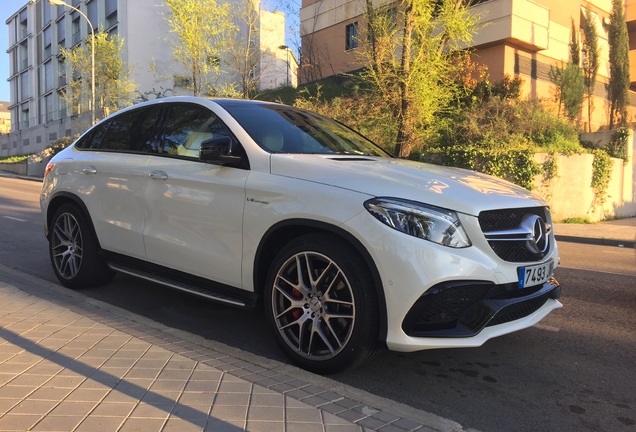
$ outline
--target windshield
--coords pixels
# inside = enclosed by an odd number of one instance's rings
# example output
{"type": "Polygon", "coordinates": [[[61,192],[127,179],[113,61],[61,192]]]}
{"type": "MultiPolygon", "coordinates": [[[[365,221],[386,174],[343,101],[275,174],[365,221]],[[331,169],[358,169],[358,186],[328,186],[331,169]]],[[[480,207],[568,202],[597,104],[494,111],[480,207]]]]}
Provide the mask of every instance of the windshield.
{"type": "Polygon", "coordinates": [[[252,103],[239,103],[228,101],[217,101],[222,107],[228,111],[255,141],[260,146],[271,153],[327,154],[365,156],[392,157],[391,155],[363,136],[351,129],[336,121],[311,112],[283,105],[264,103],[260,104],[252,103]]]}

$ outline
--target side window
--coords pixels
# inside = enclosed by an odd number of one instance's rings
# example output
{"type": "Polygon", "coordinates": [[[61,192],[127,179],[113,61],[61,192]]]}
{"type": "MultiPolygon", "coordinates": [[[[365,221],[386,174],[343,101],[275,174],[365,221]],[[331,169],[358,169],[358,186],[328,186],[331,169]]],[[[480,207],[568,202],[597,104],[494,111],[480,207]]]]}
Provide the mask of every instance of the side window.
{"type": "Polygon", "coordinates": [[[111,122],[107,122],[99,125],[94,128],[89,133],[84,135],[76,144],[75,147],[79,149],[95,149],[99,147],[104,136],[110,126],[111,122]]]}
{"type": "Polygon", "coordinates": [[[133,144],[135,141],[135,129],[140,129],[140,127],[136,127],[140,116],[141,110],[134,110],[118,115],[113,119],[109,128],[101,143],[100,149],[118,151],[128,151],[133,150],[133,144]]]}
{"type": "Polygon", "coordinates": [[[100,149],[116,151],[151,152],[152,143],[156,137],[158,124],[160,120],[161,107],[147,107],[126,112],[114,117],[105,135],[101,140],[100,149]]]}
{"type": "Polygon", "coordinates": [[[175,155],[195,158],[199,158],[199,148],[201,143],[206,140],[226,136],[231,136],[229,130],[221,120],[207,108],[194,104],[182,103],[184,104],[175,104],[171,106],[161,138],[161,153],[165,153],[175,155]]]}

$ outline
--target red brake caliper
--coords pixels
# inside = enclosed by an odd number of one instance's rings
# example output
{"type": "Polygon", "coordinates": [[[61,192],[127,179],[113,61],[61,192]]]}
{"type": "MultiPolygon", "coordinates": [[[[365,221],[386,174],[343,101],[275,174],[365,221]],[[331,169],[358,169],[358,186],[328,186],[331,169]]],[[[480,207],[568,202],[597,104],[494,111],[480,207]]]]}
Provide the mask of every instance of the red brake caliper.
{"type": "MultiPolygon", "coordinates": [[[[301,315],[302,314],[302,310],[300,309],[294,309],[292,312],[292,317],[293,315],[294,319],[298,319],[301,315]]],[[[292,291],[292,295],[297,298],[299,299],[302,298],[302,294],[297,289],[293,288],[292,291]]]]}

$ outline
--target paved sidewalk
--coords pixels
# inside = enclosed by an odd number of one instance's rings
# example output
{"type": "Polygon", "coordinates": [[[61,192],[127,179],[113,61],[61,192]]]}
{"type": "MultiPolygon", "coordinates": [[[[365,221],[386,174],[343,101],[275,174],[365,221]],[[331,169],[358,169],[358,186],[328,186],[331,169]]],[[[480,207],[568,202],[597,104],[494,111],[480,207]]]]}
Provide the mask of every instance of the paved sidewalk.
{"type": "Polygon", "coordinates": [[[574,224],[554,223],[554,230],[557,241],[563,241],[622,247],[631,248],[635,248],[636,234],[636,217],[607,221],[591,224],[574,224]]]}
{"type": "MultiPolygon", "coordinates": [[[[113,314],[112,307],[50,283],[32,284],[33,277],[26,275],[27,281],[21,289],[0,281],[0,431],[192,431],[341,432],[462,431],[462,427],[457,423],[389,401],[379,402],[413,414],[411,418],[366,404],[328,389],[329,378],[317,377],[319,385],[304,379],[312,375],[288,365],[272,365],[273,361],[248,354],[255,361],[247,361],[204,341],[126,311],[113,314]]],[[[21,276],[19,272],[0,266],[4,274],[13,272],[16,280],[21,276]]]]}

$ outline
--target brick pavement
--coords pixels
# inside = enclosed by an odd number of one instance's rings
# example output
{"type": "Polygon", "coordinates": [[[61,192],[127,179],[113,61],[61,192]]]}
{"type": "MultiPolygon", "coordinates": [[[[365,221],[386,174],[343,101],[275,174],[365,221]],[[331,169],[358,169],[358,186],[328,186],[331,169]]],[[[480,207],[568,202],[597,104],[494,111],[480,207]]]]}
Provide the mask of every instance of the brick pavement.
{"type": "Polygon", "coordinates": [[[443,430],[454,431],[463,430],[457,423],[430,415],[425,422],[412,420],[370,406],[295,377],[182,338],[165,328],[147,325],[143,320],[118,315],[92,304],[83,295],[58,288],[49,290],[44,284],[24,290],[0,280],[0,431],[210,431],[353,432],[374,431],[391,432],[443,430]]]}

